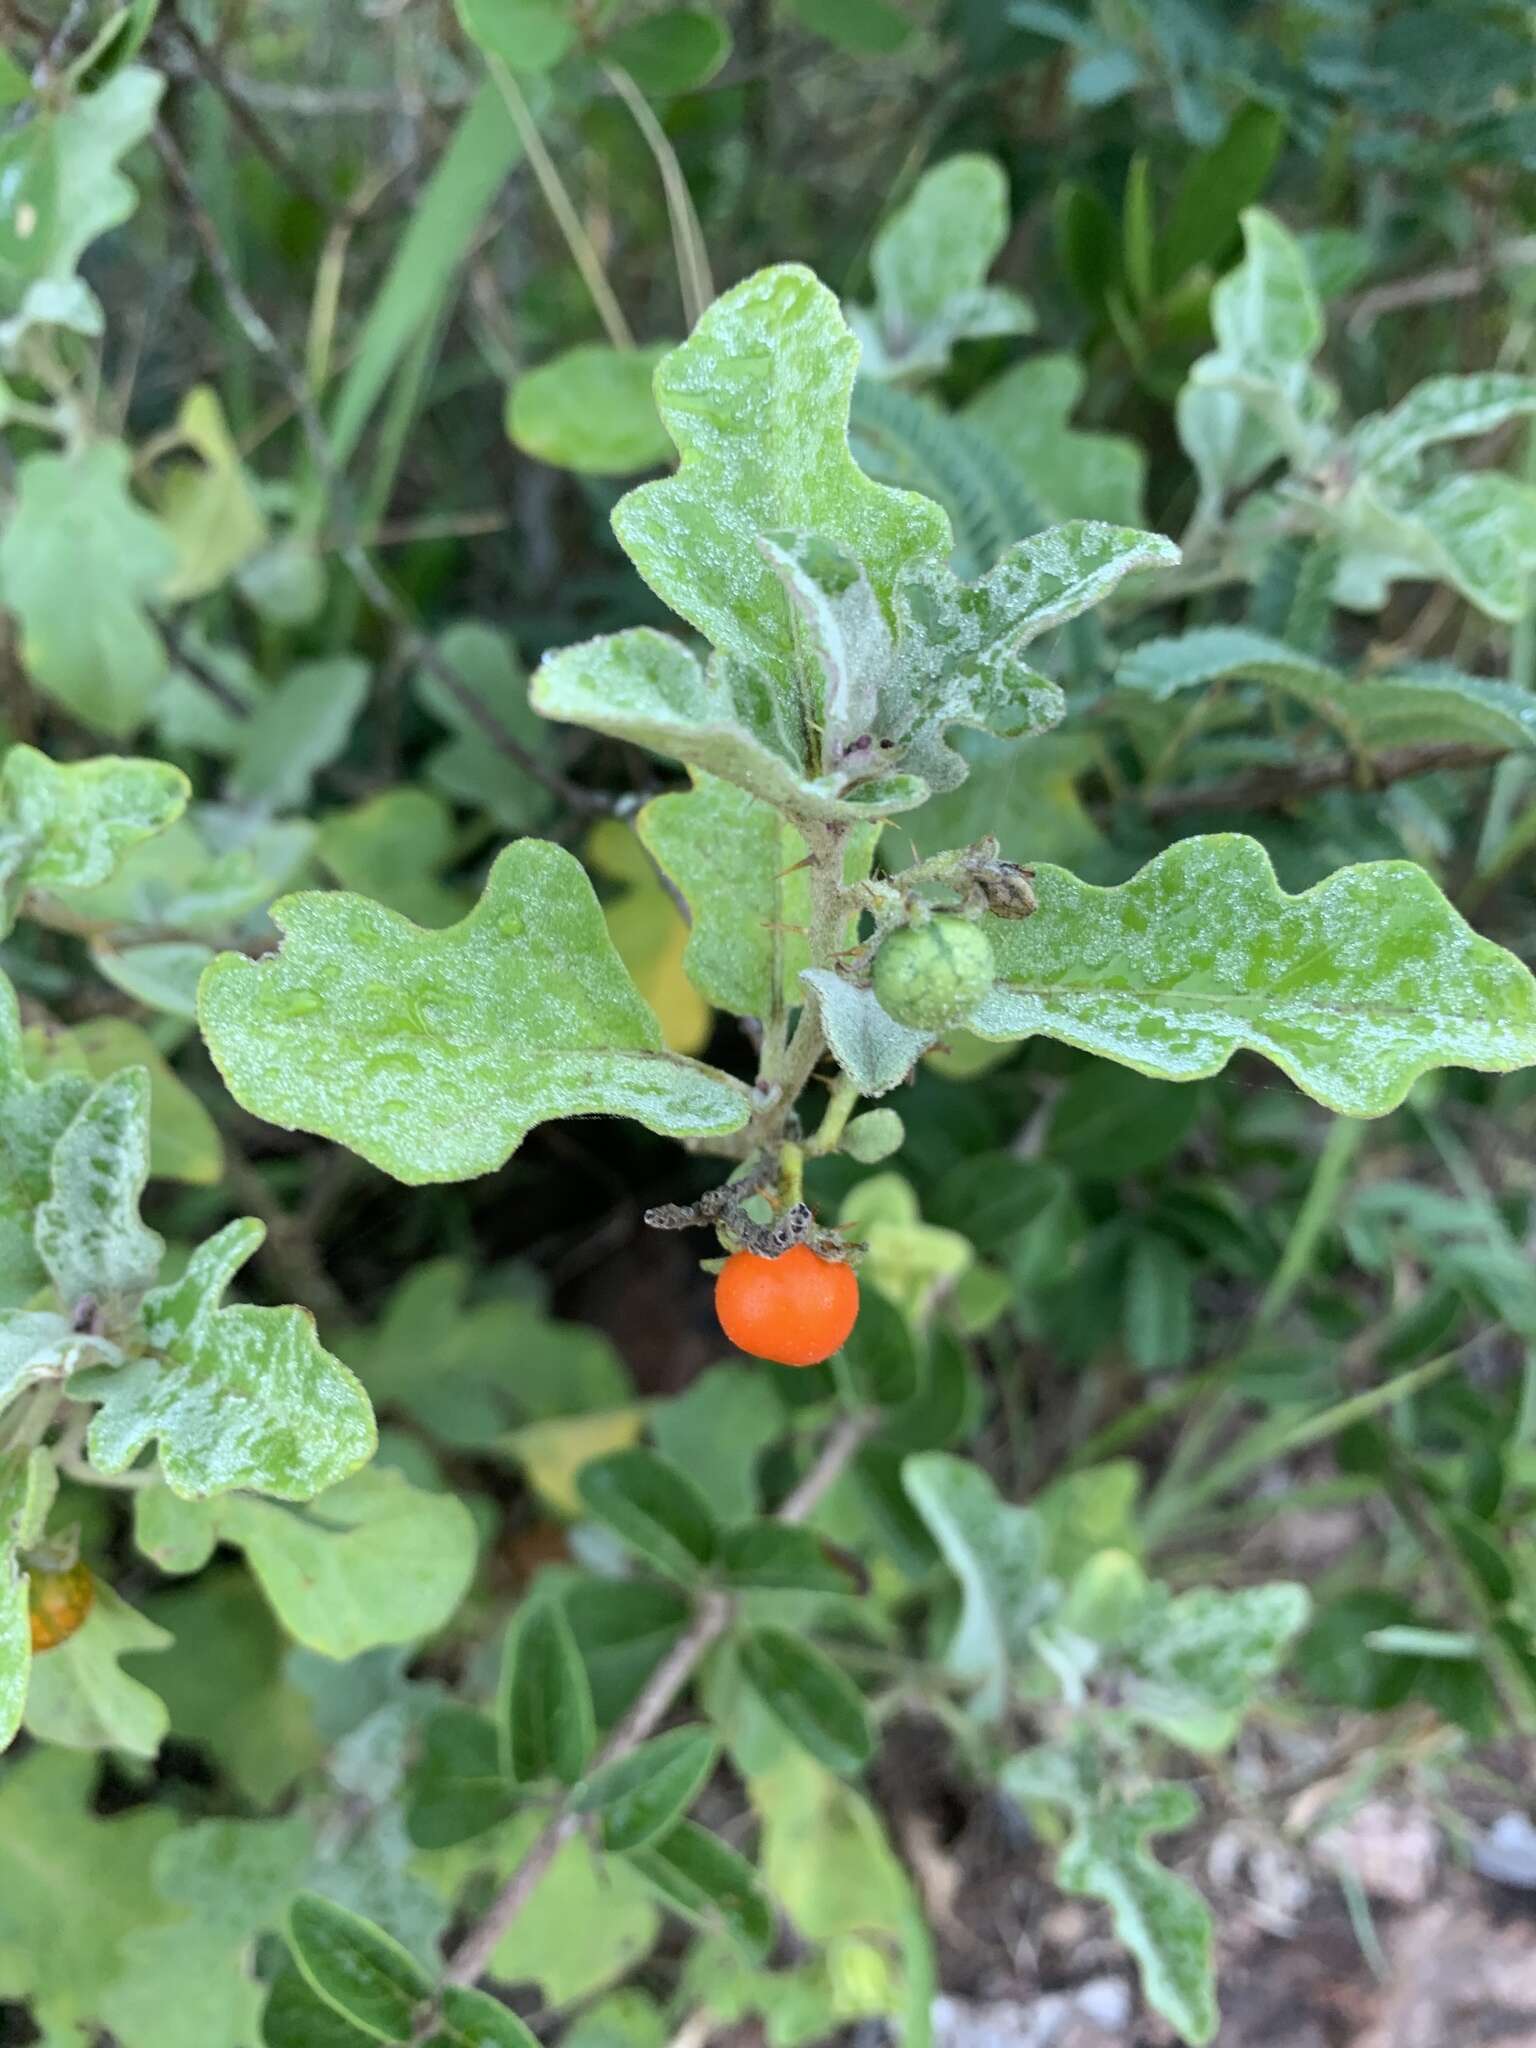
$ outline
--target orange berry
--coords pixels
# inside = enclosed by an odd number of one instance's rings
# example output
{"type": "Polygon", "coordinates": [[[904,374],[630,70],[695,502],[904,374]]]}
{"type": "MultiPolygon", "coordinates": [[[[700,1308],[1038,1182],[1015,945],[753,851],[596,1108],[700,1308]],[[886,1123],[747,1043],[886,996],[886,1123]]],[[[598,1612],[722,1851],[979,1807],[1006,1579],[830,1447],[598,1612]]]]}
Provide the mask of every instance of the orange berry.
{"type": "Polygon", "coordinates": [[[859,1311],[859,1283],[851,1265],[823,1258],[802,1243],[771,1259],[742,1249],[730,1256],[716,1281],[715,1305],[723,1331],[733,1344],[748,1355],[800,1368],[820,1363],[837,1351],[852,1331],[859,1311]]]}
{"type": "Polygon", "coordinates": [[[79,1562],[65,1571],[32,1571],[29,1575],[28,1597],[31,1646],[34,1653],[41,1653],[58,1647],[76,1633],[88,1616],[94,1601],[94,1584],[91,1572],[85,1563],[79,1562]]]}

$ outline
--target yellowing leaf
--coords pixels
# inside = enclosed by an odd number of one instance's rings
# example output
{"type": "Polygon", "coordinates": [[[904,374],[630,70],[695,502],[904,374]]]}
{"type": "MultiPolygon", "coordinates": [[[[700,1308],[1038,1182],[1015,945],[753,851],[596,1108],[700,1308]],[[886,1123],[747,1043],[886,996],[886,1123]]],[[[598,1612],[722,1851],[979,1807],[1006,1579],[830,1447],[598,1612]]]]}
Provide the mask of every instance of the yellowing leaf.
{"type": "Polygon", "coordinates": [[[577,1415],[553,1417],[531,1423],[512,1433],[504,1440],[520,1461],[529,1480],[547,1504],[558,1513],[573,1517],[582,1511],[575,1485],[576,1475],[586,1463],[611,1452],[627,1448],[638,1441],[644,1428],[645,1410],[637,1406],[577,1415]]]}

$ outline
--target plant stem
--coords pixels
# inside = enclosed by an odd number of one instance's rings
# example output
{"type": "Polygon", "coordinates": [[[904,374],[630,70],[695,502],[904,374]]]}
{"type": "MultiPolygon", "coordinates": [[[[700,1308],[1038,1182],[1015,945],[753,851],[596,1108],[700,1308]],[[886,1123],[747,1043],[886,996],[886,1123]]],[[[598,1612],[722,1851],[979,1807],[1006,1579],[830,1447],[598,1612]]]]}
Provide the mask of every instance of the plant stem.
{"type": "MultiPolygon", "coordinates": [[[[632,1752],[655,1731],[710,1648],[724,1635],[735,1617],[735,1600],[716,1588],[702,1594],[694,1618],[592,1762],[592,1772],[632,1752]]],[[[485,1972],[496,1949],[562,1847],[582,1824],[566,1795],[488,1909],[455,1950],[447,1963],[444,1980],[451,1984],[472,1984],[485,1972]]],[[[787,1525],[805,1521],[836,1482],[876,1426],[877,1416],[856,1412],[845,1415],[827,1437],[814,1463],[774,1517],[787,1525]]]]}
{"type": "Polygon", "coordinates": [[[1346,1179],[1367,1127],[1361,1120],[1338,1117],[1331,1124],[1309,1186],[1275,1272],[1258,1305],[1253,1323],[1256,1330],[1266,1330],[1278,1319],[1305,1276],[1320,1241],[1331,1222],[1345,1187],[1346,1179]]]}
{"type": "Polygon", "coordinates": [[[497,56],[487,56],[488,68],[517,130],[531,169],[585,284],[611,344],[620,351],[634,348],[634,337],[593,244],[541,136],[530,109],[510,69],[497,56]]]}
{"type": "Polygon", "coordinates": [[[651,106],[628,73],[615,65],[603,64],[604,73],[627,106],[656,163],[661,178],[669,216],[686,324],[691,331],[715,296],[702,229],[684,174],[668,139],[651,106]]]}

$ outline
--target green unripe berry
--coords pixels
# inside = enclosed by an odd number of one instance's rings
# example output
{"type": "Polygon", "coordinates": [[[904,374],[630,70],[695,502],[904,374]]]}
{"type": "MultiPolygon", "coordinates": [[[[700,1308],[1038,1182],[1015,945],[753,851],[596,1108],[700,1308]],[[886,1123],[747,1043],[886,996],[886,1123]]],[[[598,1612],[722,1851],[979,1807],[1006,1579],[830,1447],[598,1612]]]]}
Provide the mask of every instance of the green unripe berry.
{"type": "Polygon", "coordinates": [[[917,1031],[938,1032],[962,1023],[991,987],[996,969],[991,943],[979,924],[954,915],[941,915],[894,932],[882,942],[873,965],[873,990],[882,1008],[895,1020],[917,1031]]]}
{"type": "Polygon", "coordinates": [[[905,1139],[904,1127],[899,1113],[888,1108],[878,1108],[856,1117],[848,1124],[841,1143],[841,1151],[861,1164],[872,1165],[891,1157],[899,1150],[905,1139]]]}

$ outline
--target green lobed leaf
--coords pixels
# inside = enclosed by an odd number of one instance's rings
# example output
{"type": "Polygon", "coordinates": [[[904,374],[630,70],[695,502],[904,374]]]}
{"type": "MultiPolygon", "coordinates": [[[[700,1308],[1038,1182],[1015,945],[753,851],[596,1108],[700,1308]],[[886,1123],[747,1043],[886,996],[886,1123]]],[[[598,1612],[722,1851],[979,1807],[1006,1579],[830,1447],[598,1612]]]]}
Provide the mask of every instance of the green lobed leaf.
{"type": "Polygon", "coordinates": [[[575,1810],[600,1816],[604,1848],[615,1854],[635,1849],[668,1831],[682,1819],[712,1773],[720,1751],[716,1737],[703,1727],[673,1729],[643,1744],[629,1754],[599,1768],[576,1788],[575,1810]]]}
{"type": "Polygon", "coordinates": [[[68,1748],[96,1750],[106,1748],[148,1759],[155,1755],[169,1724],[169,1714],[161,1698],[147,1685],[123,1671],[120,1660],[126,1655],[164,1649],[172,1641],[169,1633],[132,1609],[110,1586],[97,1579],[90,1611],[80,1628],[64,1642],[33,1660],[25,1714],[25,1728],[37,1739],[68,1748]]]}
{"type": "Polygon", "coordinates": [[[244,725],[228,788],[234,800],[272,810],[301,809],[309,802],[314,777],[342,751],[366,700],[370,679],[368,664],[352,657],[342,656],[296,665],[263,699],[244,725]]]}
{"type": "Polygon", "coordinates": [[[428,933],[361,897],[310,893],[285,899],[272,910],[286,944],[261,962],[226,953],[207,970],[200,987],[199,1014],[209,1049],[236,1099],[255,1116],[336,1139],[407,1183],[471,1177],[501,1165],[534,1124],[554,1116],[622,1113],[671,1136],[728,1131],[746,1122],[748,1091],[721,1073],[663,1050],[657,1021],[624,974],[585,872],[572,856],[544,842],[522,841],[498,856],[476,909],[450,930],[428,933]]]}
{"type": "Polygon", "coordinates": [[[176,569],[176,551],[167,533],[129,496],[130,454],[121,443],[98,439],[67,455],[33,454],[19,466],[16,503],[0,540],[0,593],[21,624],[21,655],[32,681],[82,722],[120,740],[141,726],[166,668],[165,649],[144,607],[176,569]],[[82,588],[90,590],[90,604],[81,603],[82,588]]]}
{"type": "Polygon", "coordinates": [[[10,746],[0,767],[0,881],[7,918],[13,918],[25,893],[60,887],[90,887],[108,880],[129,847],[162,831],[183,812],[191,789],[182,771],[165,762],[102,756],[86,762],[58,764],[28,745],[10,746]]]}
{"type": "Polygon", "coordinates": [[[852,1775],[866,1765],[874,1754],[875,1736],[865,1703],[856,1686],[824,1653],[787,1629],[760,1628],[742,1634],[736,1646],[742,1672],[762,1703],[791,1736],[819,1762],[840,1775],[852,1775]]]}
{"type": "Polygon", "coordinates": [[[101,1405],[87,1435],[91,1461],[103,1473],[123,1472],[158,1438],[160,1468],[171,1490],[191,1500],[246,1487],[279,1499],[304,1501],[343,1480],[371,1457],[378,1441],[371,1407],[360,1382],[319,1344],[312,1316],[301,1307],[220,1306],[224,1290],[266,1236],[259,1221],[245,1219],[231,1223],[195,1251],[179,1279],[148,1294],[141,1308],[141,1326],[150,1354],[76,1378],[72,1391],[101,1405]]]}
{"type": "Polygon", "coordinates": [[[594,476],[626,476],[659,466],[670,458],[672,445],[658,414],[651,384],[658,365],[674,345],[665,343],[621,350],[601,343],[582,343],[519,376],[508,394],[506,421],[508,436],[523,452],[556,467],[594,476]]]}
{"type": "Polygon", "coordinates": [[[38,1254],[67,1310],[90,1298],[116,1319],[153,1284],[164,1249],[163,1240],[139,1221],[138,1206],[148,1175],[149,1078],[143,1067],[131,1067],[100,1083],[87,1098],[53,1147],[50,1194],[36,1211],[35,1235],[38,1254]]]}
{"type": "Polygon", "coordinates": [[[462,893],[439,879],[442,870],[457,860],[458,836],[451,807],[432,791],[411,784],[380,792],[347,810],[330,814],[321,824],[317,850],[322,861],[343,889],[373,898],[416,924],[435,929],[456,923],[467,907],[462,893]]]}
{"type": "Polygon", "coordinates": [[[134,1496],[136,1537],[140,1548],[171,1572],[196,1571],[221,1541],[241,1547],[263,1592],[292,1638],[330,1658],[348,1659],[387,1643],[411,1642],[441,1627],[457,1607],[473,1572],[476,1548],[473,1518],[457,1497],[413,1488],[397,1469],[377,1466],[363,1469],[302,1508],[234,1492],[205,1502],[180,1501],[166,1487],[142,1490],[134,1496]]]}
{"type": "Polygon", "coordinates": [[[707,1369],[678,1394],[652,1408],[649,1429],[660,1453],[690,1473],[714,1514],[725,1524],[750,1516],[759,1506],[758,1466],[765,1450],[785,1433],[786,1411],[780,1396],[766,1375],[747,1366],[727,1363],[707,1369]]]}
{"type": "Polygon", "coordinates": [[[1299,896],[1281,891],[1263,846],[1237,835],[1215,835],[1178,842],[1118,888],[1094,888],[1051,866],[1037,870],[1038,913],[1020,924],[991,920],[999,982],[968,1023],[983,1038],[1049,1035],[1158,1078],[1190,1080],[1218,1072],[1239,1047],[1262,1052],[1308,1093],[1343,1115],[1374,1116],[1395,1108],[1421,1073],[1451,1064],[1500,1073],[1536,1063],[1536,982],[1518,960],[1472,931],[1414,862],[1378,862],[1342,870],[1299,896]]]}
{"type": "MultiPolygon", "coordinates": [[[[798,976],[811,964],[806,928],[810,911],[806,840],[771,807],[730,782],[696,771],[692,791],[654,798],[635,820],[643,842],[688,902],[692,924],[683,960],[690,979],[710,1003],[739,1015],[767,1017],[777,996],[788,1006],[803,1000],[798,976]]],[[[843,879],[850,886],[868,877],[880,828],[876,824],[853,827],[844,844],[843,879]]]]}
{"type": "Polygon", "coordinates": [[[68,323],[92,335],[101,333],[101,307],[75,273],[80,257],[93,241],[128,218],[136,206],[136,191],[116,166],[150,131],[165,82],[158,71],[130,65],[89,95],[55,94],[36,104],[31,118],[8,133],[0,147],[0,181],[9,197],[0,239],[0,348],[15,349],[31,324],[46,324],[67,315],[68,323]]]}
{"type": "Polygon", "coordinates": [[[898,741],[897,763],[922,775],[933,790],[948,790],[964,780],[967,764],[942,738],[947,728],[958,723],[1011,739],[1046,730],[1061,718],[1066,703],[1058,686],[1019,660],[1020,648],[1099,603],[1131,572],[1177,564],[1179,549],[1161,536],[1079,520],[1018,541],[978,583],[963,586],[944,565],[926,564],[902,579],[897,590],[898,658],[895,675],[880,704],[877,729],[898,741]]]}
{"type": "Polygon", "coordinates": [[[529,1603],[507,1631],[498,1705],[499,1739],[507,1775],[518,1785],[553,1777],[569,1786],[578,1782],[592,1749],[595,1731],[590,1685],[562,1605],[553,1599],[529,1603]]]}
{"type": "Polygon", "coordinates": [[[1017,470],[1046,521],[1082,518],[1134,526],[1141,520],[1147,459],[1139,444],[1127,437],[1077,429],[1068,424],[1087,387],[1087,372],[1077,357],[1063,353],[1031,356],[990,381],[963,409],[962,418],[981,433],[1017,470]]]}
{"type": "Polygon", "coordinates": [[[1198,1891],[1156,1861],[1146,1844],[1152,1836],[1188,1826],[1200,1810],[1194,1794],[1183,1784],[1156,1784],[1134,1797],[1102,1796],[1097,1786],[1088,1784],[1080,1762],[1059,1749],[1045,1748],[1016,1756],[1004,1767],[1003,1783],[1010,1796],[1023,1803],[1039,1801],[1066,1807],[1073,1829],[1056,1863],[1056,1882],[1069,1893],[1101,1899],[1109,1906],[1116,1934],[1136,1958],[1148,2002],[1197,2048],[1213,2039],[1217,2027],[1210,1913],[1198,1891]]]}
{"type": "Polygon", "coordinates": [[[1379,610],[1394,579],[1432,577],[1450,583],[1487,616],[1511,623],[1522,616],[1526,603],[1529,563],[1536,548],[1536,487],[1495,471],[1448,476],[1425,494],[1405,502],[1380,488],[1372,477],[1361,477],[1337,509],[1335,518],[1345,551],[1334,593],[1339,602],[1356,609],[1379,610]]]}
{"type": "Polygon", "coordinates": [[[380,1927],[328,1898],[307,1891],[294,1900],[288,1920],[293,1956],[309,1985],[325,2002],[364,2031],[388,2043],[410,2040],[417,2010],[432,1993],[434,1983],[411,1954],[380,1927]]]}
{"type": "Polygon", "coordinates": [[[303,870],[314,843],[315,827],[303,820],[264,821],[213,804],[197,805],[164,832],[130,850],[111,880],[88,891],[59,891],[58,901],[75,928],[105,933],[131,926],[135,939],[159,933],[179,938],[225,939],[251,914],[262,909],[303,870]]]}
{"type": "Polygon", "coordinates": [[[749,1956],[761,1957],[772,1944],[774,1928],[773,1910],[750,1864],[708,1831],[686,1820],[662,1837],[628,1853],[626,1860],[670,1906],[705,1927],[722,1927],[749,1956]]]}
{"type": "Polygon", "coordinates": [[[514,1811],[518,1799],[502,1768],[497,1727],[486,1714],[452,1703],[437,1710],[424,1725],[421,1754],[407,1784],[406,1826],[412,1841],[427,1849],[450,1847],[498,1825],[514,1811]]]}
{"type": "Polygon", "coordinates": [[[1030,1633],[1049,1605],[1050,1587],[1046,1577],[1047,1531],[1038,1512],[1002,1502],[989,1476],[976,1464],[945,1452],[931,1451],[907,1457],[901,1468],[902,1484],[961,1585],[961,1617],[945,1657],[946,1667],[958,1677],[976,1685],[974,1710],[985,1719],[996,1720],[1005,1708],[1011,1671],[1027,1652],[1030,1633]]]}
{"type": "MultiPolygon", "coordinates": [[[[417,670],[413,689],[420,704],[454,736],[430,753],[426,766],[427,778],[452,800],[484,811],[509,832],[524,832],[540,825],[555,811],[556,797],[504,749],[492,743],[485,726],[432,668],[424,663],[417,670]]],[[[479,621],[462,619],[439,637],[436,649],[458,679],[463,693],[526,753],[554,758],[558,738],[530,706],[528,681],[511,636],[479,621]]]]}
{"type": "Polygon", "coordinates": [[[1277,1672],[1291,1643],[1308,1623],[1312,1603],[1305,1586],[1279,1582],[1226,1592],[1206,1586],[1146,1603],[1127,1647],[1136,1670],[1127,1694],[1128,1709],[1172,1740],[1201,1753],[1222,1749],[1232,1740],[1259,1687],[1277,1672]]]}
{"type": "Polygon", "coordinates": [[[847,443],[848,406],[858,351],[833,295],[801,265],[781,265],[761,271],[726,293],[705,312],[690,338],[662,362],[656,374],[657,406],[682,458],[678,473],[630,492],[614,511],[614,530],[646,582],[719,651],[762,671],[771,689],[792,684],[798,659],[791,607],[757,545],[758,535],[796,529],[823,535],[863,565],[882,606],[889,606],[898,574],[915,560],[947,552],[950,536],[943,512],[926,500],[873,483],[856,468],[847,443]]]}
{"type": "Polygon", "coordinates": [[[0,1780],[0,1997],[32,2000],[34,2010],[62,2016],[68,2022],[93,2020],[103,1994],[120,1971],[125,1939],[169,1915],[166,1906],[149,1892],[144,1878],[151,1857],[177,1823],[168,1809],[145,1803],[105,1820],[92,1809],[100,1765],[94,1756],[40,1745],[9,1764],[0,1780]]]}
{"type": "Polygon", "coordinates": [[[1033,310],[1022,296],[1006,288],[987,286],[985,276],[1007,240],[1009,219],[1007,179],[1000,165],[988,156],[966,152],[930,168],[876,236],[869,259],[877,296],[874,320],[854,309],[849,315],[863,344],[863,372],[875,376],[933,375],[947,368],[954,343],[963,339],[1031,333],[1035,324],[1033,310]]]}
{"type": "Polygon", "coordinates": [[[715,1555],[718,1531],[707,1502],[680,1468],[639,1446],[588,1462],[577,1476],[577,1489],[584,1507],[618,1534],[636,1552],[668,1576],[687,1582],[696,1580],[715,1555]]]}
{"type": "Polygon", "coordinates": [[[61,1071],[82,1076],[87,1082],[104,1082],[127,1068],[142,1068],[149,1078],[149,1171],[152,1178],[176,1179],[193,1185],[210,1186],[221,1180],[224,1168],[223,1144],[217,1127],[200,1098],[180,1079],[146,1031],[128,1018],[109,1014],[91,1017],[67,1029],[29,1028],[24,1037],[26,1064],[38,1081],[61,1071]]]}

